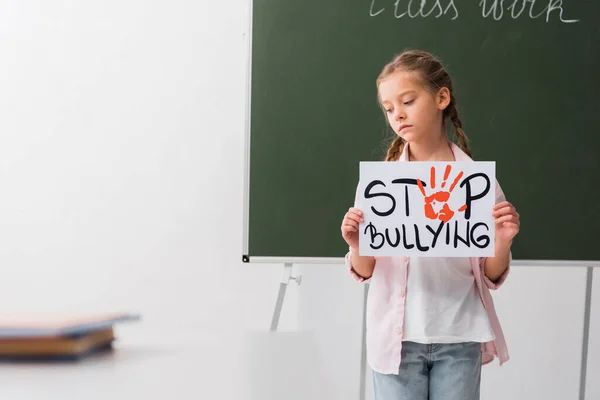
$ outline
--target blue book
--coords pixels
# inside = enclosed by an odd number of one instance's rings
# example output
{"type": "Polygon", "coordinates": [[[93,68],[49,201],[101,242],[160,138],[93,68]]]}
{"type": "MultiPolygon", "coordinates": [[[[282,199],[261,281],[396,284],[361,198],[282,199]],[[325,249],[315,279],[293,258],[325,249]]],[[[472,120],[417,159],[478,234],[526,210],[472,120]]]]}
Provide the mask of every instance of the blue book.
{"type": "Polygon", "coordinates": [[[71,337],[84,335],[88,333],[110,328],[119,323],[137,321],[141,318],[139,314],[121,313],[72,313],[70,314],[0,314],[0,339],[59,337],[63,337],[67,336],[71,337]]]}

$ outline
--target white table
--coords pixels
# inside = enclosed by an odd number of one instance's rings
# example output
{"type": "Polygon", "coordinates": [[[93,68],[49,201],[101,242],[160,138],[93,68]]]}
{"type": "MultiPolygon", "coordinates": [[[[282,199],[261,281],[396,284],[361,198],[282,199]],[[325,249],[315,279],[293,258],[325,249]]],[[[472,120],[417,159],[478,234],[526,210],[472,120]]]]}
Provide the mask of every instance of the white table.
{"type": "Polygon", "coordinates": [[[284,398],[288,400],[305,399],[309,396],[314,397],[327,393],[326,385],[321,378],[312,336],[306,333],[282,333],[270,334],[266,332],[252,335],[227,336],[199,339],[193,343],[151,344],[135,345],[131,340],[116,343],[113,352],[74,362],[48,363],[0,363],[0,400],[71,400],[154,399],[267,400],[284,398]]]}

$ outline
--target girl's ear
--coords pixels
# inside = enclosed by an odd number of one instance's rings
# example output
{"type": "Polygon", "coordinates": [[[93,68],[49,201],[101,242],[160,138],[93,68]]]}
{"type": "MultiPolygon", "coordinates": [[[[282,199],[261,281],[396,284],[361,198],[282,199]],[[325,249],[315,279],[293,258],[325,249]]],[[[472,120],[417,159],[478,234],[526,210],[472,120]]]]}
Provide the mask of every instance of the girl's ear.
{"type": "Polygon", "coordinates": [[[439,109],[441,110],[445,110],[448,106],[450,104],[451,98],[450,92],[448,88],[444,87],[442,87],[438,92],[436,97],[436,101],[439,109]]]}

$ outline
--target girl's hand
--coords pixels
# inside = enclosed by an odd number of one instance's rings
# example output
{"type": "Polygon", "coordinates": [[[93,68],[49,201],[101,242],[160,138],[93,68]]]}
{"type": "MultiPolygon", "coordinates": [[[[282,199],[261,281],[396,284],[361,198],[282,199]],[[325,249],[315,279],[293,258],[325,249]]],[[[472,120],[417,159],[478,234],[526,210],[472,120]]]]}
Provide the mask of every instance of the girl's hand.
{"type": "Polygon", "coordinates": [[[364,222],[362,211],[356,208],[350,208],[344,217],[342,223],[341,227],[342,237],[352,249],[358,249],[359,245],[359,223],[364,222]]]}
{"type": "Polygon", "coordinates": [[[495,218],[496,231],[495,235],[497,244],[504,245],[510,245],[514,237],[516,236],[520,229],[520,216],[513,205],[507,201],[494,204],[492,216],[495,218]]]}

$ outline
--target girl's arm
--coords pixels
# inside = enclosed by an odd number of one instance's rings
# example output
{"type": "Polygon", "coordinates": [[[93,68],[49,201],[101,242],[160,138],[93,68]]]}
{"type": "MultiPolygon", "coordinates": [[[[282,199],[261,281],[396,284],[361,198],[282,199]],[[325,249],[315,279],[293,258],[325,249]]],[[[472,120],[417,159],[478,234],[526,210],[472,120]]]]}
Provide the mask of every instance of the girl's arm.
{"type": "Polygon", "coordinates": [[[505,272],[509,265],[510,257],[510,251],[512,240],[508,243],[496,242],[495,249],[495,256],[486,258],[484,266],[484,272],[487,278],[491,280],[492,282],[496,282],[501,275],[505,272]]]}
{"type": "Polygon", "coordinates": [[[484,266],[484,274],[494,283],[505,272],[509,265],[511,247],[514,237],[518,234],[520,227],[520,216],[513,205],[507,201],[502,201],[494,205],[492,214],[495,219],[495,256],[486,258],[484,266]]]}

